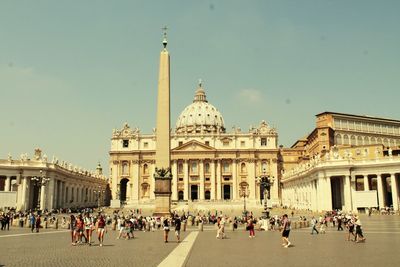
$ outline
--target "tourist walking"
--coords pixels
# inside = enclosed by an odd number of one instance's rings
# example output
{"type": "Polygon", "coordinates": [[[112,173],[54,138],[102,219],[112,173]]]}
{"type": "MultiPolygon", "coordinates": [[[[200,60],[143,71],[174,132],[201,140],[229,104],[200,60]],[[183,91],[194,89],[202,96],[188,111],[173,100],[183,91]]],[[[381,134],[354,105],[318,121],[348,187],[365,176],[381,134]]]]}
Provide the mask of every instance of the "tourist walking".
{"type": "Polygon", "coordinates": [[[315,233],[313,232],[315,231],[318,235],[319,233],[317,229],[316,230],[317,223],[317,219],[313,216],[311,220],[311,224],[312,228],[311,234],[315,233]]]}
{"type": "Polygon", "coordinates": [[[337,226],[338,224],[337,229],[339,231],[343,231],[342,223],[343,219],[343,218],[340,214],[337,218],[337,226]]]}
{"type": "Polygon", "coordinates": [[[255,237],[254,226],[254,222],[252,217],[250,217],[247,222],[247,230],[249,230],[249,238],[253,238],[255,237]]]}
{"type": "Polygon", "coordinates": [[[356,234],[355,241],[357,243],[361,242],[365,242],[366,238],[363,235],[362,229],[362,225],[360,220],[357,215],[356,217],[355,215],[355,223],[354,221],[355,226],[355,230],[356,234]]]}
{"type": "Polygon", "coordinates": [[[216,238],[219,239],[221,236],[221,239],[224,239],[225,235],[224,230],[225,223],[225,219],[222,217],[218,217],[217,222],[217,234],[216,238]]]}
{"type": "Polygon", "coordinates": [[[91,239],[93,227],[93,221],[91,217],[90,218],[89,213],[86,213],[86,215],[84,219],[85,229],[86,237],[86,241],[91,247],[91,239]]]}
{"type": "Polygon", "coordinates": [[[40,215],[37,215],[35,223],[36,231],[36,233],[39,233],[39,229],[41,224],[41,219],[40,215]]]}
{"type": "Polygon", "coordinates": [[[99,244],[100,248],[101,247],[103,246],[104,236],[105,233],[107,233],[106,225],[104,217],[101,214],[96,224],[97,224],[97,232],[99,244]]]}
{"type": "Polygon", "coordinates": [[[170,230],[169,228],[169,224],[168,217],[165,217],[163,221],[163,226],[164,238],[164,242],[167,243],[168,243],[168,235],[170,230]]]}
{"type": "Polygon", "coordinates": [[[70,218],[70,222],[69,226],[71,237],[71,243],[72,245],[76,245],[76,234],[77,236],[76,227],[76,220],[75,216],[71,214],[70,218]]]}
{"type": "Polygon", "coordinates": [[[35,228],[36,222],[36,218],[34,214],[32,212],[29,219],[30,221],[31,230],[32,234],[35,228]]]}
{"type": "Polygon", "coordinates": [[[353,217],[349,217],[348,219],[347,217],[346,228],[348,229],[347,240],[348,241],[355,241],[356,235],[355,237],[354,230],[355,226],[354,223],[354,219],[353,217]],[[352,235],[354,239],[352,240],[351,237],[352,235]]]}
{"type": "Polygon", "coordinates": [[[180,233],[181,225],[181,221],[178,215],[175,218],[175,233],[177,240],[178,244],[180,241],[180,233]]]}
{"type": "Polygon", "coordinates": [[[289,237],[291,226],[290,228],[291,222],[289,219],[287,214],[285,214],[283,216],[281,232],[282,230],[282,241],[283,241],[282,245],[286,248],[288,248],[291,244],[290,240],[289,242],[289,237]]]}
{"type": "Polygon", "coordinates": [[[321,215],[320,220],[320,233],[323,234],[321,233],[325,234],[326,233],[327,219],[325,215],[323,219],[321,215]]]}

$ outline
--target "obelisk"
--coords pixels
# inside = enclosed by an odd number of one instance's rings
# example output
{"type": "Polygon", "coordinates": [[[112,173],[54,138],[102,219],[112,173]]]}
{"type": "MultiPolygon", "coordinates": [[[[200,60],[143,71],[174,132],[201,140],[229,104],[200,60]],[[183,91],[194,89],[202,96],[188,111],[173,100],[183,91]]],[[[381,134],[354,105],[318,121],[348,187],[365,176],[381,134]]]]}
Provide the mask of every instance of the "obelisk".
{"type": "Polygon", "coordinates": [[[155,206],[154,215],[165,215],[170,214],[171,200],[171,182],[172,176],[170,166],[170,58],[166,47],[167,47],[166,27],[164,27],[163,49],[160,55],[159,77],[158,84],[157,111],[156,138],[156,166],[154,175],[155,183],[155,206]]]}

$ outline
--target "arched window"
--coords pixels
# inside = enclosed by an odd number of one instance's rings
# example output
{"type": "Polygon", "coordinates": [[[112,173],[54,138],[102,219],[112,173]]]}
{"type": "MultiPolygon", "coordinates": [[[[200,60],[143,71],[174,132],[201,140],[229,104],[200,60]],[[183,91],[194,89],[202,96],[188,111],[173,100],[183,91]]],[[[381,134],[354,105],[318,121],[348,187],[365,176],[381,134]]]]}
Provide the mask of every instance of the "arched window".
{"type": "Polygon", "coordinates": [[[387,138],[384,138],[383,141],[383,143],[385,147],[389,146],[389,143],[387,138]]]}
{"type": "Polygon", "coordinates": [[[378,136],[376,143],[377,144],[383,144],[382,139],[379,137],[378,136]]]}
{"type": "Polygon", "coordinates": [[[364,145],[369,145],[370,144],[370,140],[368,136],[365,136],[364,139],[364,145]]]}
{"type": "Polygon", "coordinates": [[[128,173],[128,163],[127,162],[123,162],[122,165],[122,173],[123,175],[127,175],[128,173]]]}
{"type": "Polygon", "coordinates": [[[351,145],[354,146],[356,145],[356,139],[354,135],[352,135],[350,141],[351,139],[351,145]]]}
{"type": "Polygon", "coordinates": [[[268,167],[267,169],[268,165],[267,167],[267,163],[268,162],[264,161],[262,163],[262,170],[260,170],[264,173],[268,171],[268,167]]]}
{"type": "Polygon", "coordinates": [[[242,173],[246,173],[247,172],[246,168],[246,164],[244,163],[245,162],[241,163],[241,170],[240,168],[241,172],[242,173]]]}
{"type": "Polygon", "coordinates": [[[376,144],[376,138],[375,137],[371,137],[370,144],[376,144]]]}
{"type": "Polygon", "coordinates": [[[184,192],[182,191],[178,191],[178,201],[179,201],[184,199],[184,192]]]}
{"type": "Polygon", "coordinates": [[[342,141],[342,137],[339,133],[338,135],[337,133],[336,138],[335,144],[338,145],[342,145],[343,144],[342,141]]]}
{"type": "Polygon", "coordinates": [[[349,145],[349,139],[348,135],[344,135],[343,138],[343,144],[345,145],[349,145]]]}
{"type": "Polygon", "coordinates": [[[362,136],[358,136],[357,139],[357,145],[359,145],[360,146],[364,144],[363,141],[363,140],[362,136]]]}
{"type": "Polygon", "coordinates": [[[143,174],[148,174],[148,166],[149,165],[145,164],[143,166],[143,174]]]}

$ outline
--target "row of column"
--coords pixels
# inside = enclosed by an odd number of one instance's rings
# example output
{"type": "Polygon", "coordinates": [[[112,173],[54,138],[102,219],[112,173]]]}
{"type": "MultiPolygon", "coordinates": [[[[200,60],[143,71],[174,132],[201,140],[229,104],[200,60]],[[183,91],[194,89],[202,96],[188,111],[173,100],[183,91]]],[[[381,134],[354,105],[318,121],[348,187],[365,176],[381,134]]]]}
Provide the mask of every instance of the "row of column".
{"type": "MultiPolygon", "coordinates": [[[[325,176],[320,172],[317,177],[306,182],[294,182],[286,184],[283,189],[283,205],[291,206],[296,208],[305,209],[309,208],[316,211],[328,210],[332,210],[332,200],[331,177],[329,176],[325,176]],[[301,197],[306,194],[308,198],[301,197]]],[[[343,187],[343,199],[342,208],[347,211],[358,209],[355,205],[356,179],[355,175],[344,175],[342,177],[343,187]]],[[[394,210],[399,210],[399,183],[394,172],[390,176],[390,180],[392,196],[392,201],[394,210]]],[[[378,204],[380,208],[387,207],[384,184],[382,174],[377,174],[377,182],[378,204]]],[[[363,175],[364,183],[364,191],[370,191],[368,175],[363,175]]],[[[331,176],[335,177],[339,176],[331,176]]]]}
{"type": "MultiPolygon", "coordinates": [[[[80,207],[97,205],[96,204],[99,193],[99,188],[92,186],[79,185],[78,183],[70,183],[57,179],[51,178],[48,182],[40,186],[40,195],[37,196],[40,198],[40,209],[46,209],[50,210],[56,208],[66,208],[74,206],[80,207]],[[88,189],[87,195],[86,193],[86,189],[88,189]]],[[[33,199],[34,183],[31,179],[31,177],[22,177],[21,183],[19,187],[17,201],[17,209],[26,209],[37,208],[31,206],[35,202],[33,199]]]]}
{"type": "MultiPolygon", "coordinates": [[[[222,182],[222,160],[211,160],[210,163],[210,188],[209,186],[211,200],[223,200],[222,189],[223,184],[228,184],[232,186],[232,192],[231,199],[238,199],[238,183],[240,179],[237,176],[237,162],[233,161],[231,173],[231,179],[227,182],[222,182]]],[[[199,181],[193,182],[190,181],[189,170],[189,160],[183,160],[183,186],[184,200],[189,200],[190,185],[195,184],[199,186],[199,200],[205,200],[206,183],[209,183],[205,181],[204,168],[204,161],[200,159],[199,170],[199,181]]],[[[254,200],[256,195],[255,192],[256,188],[255,179],[255,163],[253,162],[248,164],[248,177],[247,181],[249,185],[249,198],[254,200]]],[[[178,161],[174,160],[172,166],[172,173],[173,177],[172,184],[172,200],[178,200],[178,176],[179,178],[178,169],[178,161]]]]}

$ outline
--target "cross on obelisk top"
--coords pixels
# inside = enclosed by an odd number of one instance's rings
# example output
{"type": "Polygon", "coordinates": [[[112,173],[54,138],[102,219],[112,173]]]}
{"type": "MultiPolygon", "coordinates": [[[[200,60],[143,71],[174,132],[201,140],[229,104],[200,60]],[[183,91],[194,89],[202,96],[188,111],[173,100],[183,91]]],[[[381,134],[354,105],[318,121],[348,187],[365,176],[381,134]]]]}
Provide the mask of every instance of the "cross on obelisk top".
{"type": "Polygon", "coordinates": [[[162,28],[163,32],[163,38],[164,36],[163,41],[164,49],[166,49],[167,43],[167,30],[168,30],[167,26],[165,26],[162,28]]]}

